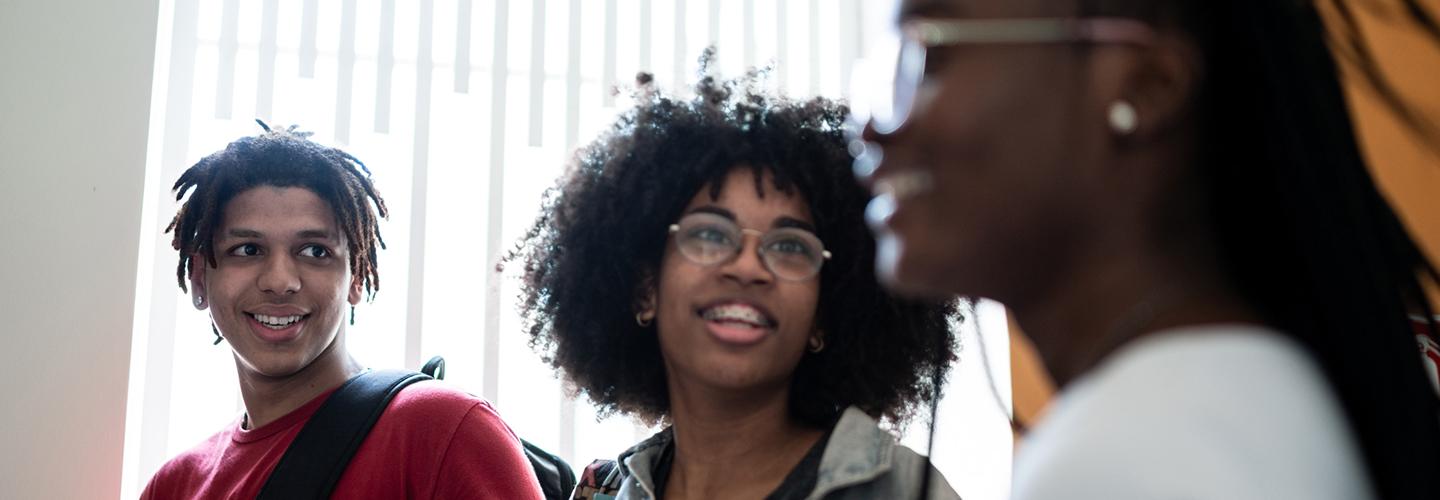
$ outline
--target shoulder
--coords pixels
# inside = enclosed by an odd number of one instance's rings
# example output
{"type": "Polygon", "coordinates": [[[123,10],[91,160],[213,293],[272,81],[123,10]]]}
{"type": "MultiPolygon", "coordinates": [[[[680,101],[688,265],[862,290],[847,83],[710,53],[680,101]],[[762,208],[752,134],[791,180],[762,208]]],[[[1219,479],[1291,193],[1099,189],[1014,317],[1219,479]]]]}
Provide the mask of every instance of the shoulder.
{"type": "Polygon", "coordinates": [[[209,476],[217,463],[226,443],[230,441],[233,431],[233,424],[209,437],[205,440],[165,462],[152,476],[141,498],[169,498],[171,493],[175,493],[195,490],[191,484],[209,476]]]}
{"type": "Polygon", "coordinates": [[[385,450],[384,456],[402,452],[437,460],[444,460],[451,455],[498,454],[521,456],[519,441],[489,403],[480,398],[438,381],[424,381],[409,385],[392,399],[366,438],[362,450],[385,450]]]}
{"type": "Polygon", "coordinates": [[[1177,423],[1245,428],[1268,427],[1292,428],[1316,417],[1339,416],[1340,406],[1317,364],[1297,343],[1273,331],[1252,327],[1230,326],[1178,330],[1143,340],[1121,351],[1092,374],[1074,383],[1057,401],[1055,414],[1084,423],[1134,431],[1157,428],[1164,430],[1177,423]]]}
{"type": "Polygon", "coordinates": [[[833,481],[836,476],[834,469],[822,471],[814,493],[822,494],[823,498],[840,500],[882,498],[923,498],[933,500],[959,500],[959,496],[942,473],[925,456],[897,443],[891,451],[888,466],[865,476],[856,476],[844,482],[833,481]],[[928,480],[925,474],[928,468],[928,480]]]}
{"type": "Polygon", "coordinates": [[[892,460],[893,468],[888,480],[894,483],[894,491],[903,498],[913,498],[925,482],[925,469],[929,470],[929,478],[924,497],[933,500],[959,500],[959,496],[941,472],[932,464],[928,458],[903,445],[897,445],[892,460]]]}
{"type": "Polygon", "coordinates": [[[1193,430],[1225,431],[1222,435],[1260,433],[1249,437],[1262,438],[1302,427],[1311,432],[1344,429],[1343,412],[1321,369],[1300,345],[1276,332],[1255,327],[1229,326],[1178,330],[1141,341],[1114,356],[1091,375],[1076,382],[1061,395],[1049,420],[1082,428],[1132,433],[1152,433],[1168,439],[1198,437],[1193,433],[1169,432],[1181,424],[1193,430]]]}
{"type": "Polygon", "coordinates": [[[395,396],[380,417],[347,470],[347,478],[353,478],[346,493],[364,492],[348,496],[337,493],[337,497],[475,498],[480,495],[497,498],[540,498],[540,485],[523,452],[520,441],[485,400],[438,381],[423,381],[408,386],[395,396]],[[403,471],[405,491],[391,495],[387,483],[367,482],[374,478],[392,477],[397,469],[403,471]]]}
{"type": "Polygon", "coordinates": [[[458,430],[471,433],[501,433],[514,440],[513,435],[490,403],[484,399],[454,387],[442,381],[428,380],[412,384],[401,391],[390,402],[377,425],[397,425],[419,432],[439,432],[452,433],[458,430]]]}
{"type": "Polygon", "coordinates": [[[1142,340],[1120,351],[1096,371],[1070,385],[1055,402],[1044,423],[1027,437],[1015,464],[1015,499],[1048,498],[1059,493],[1072,498],[1155,497],[1236,498],[1366,498],[1367,485],[1355,441],[1346,423],[1343,411],[1316,364],[1299,345],[1278,333],[1256,327],[1230,326],[1175,330],[1142,340]]]}
{"type": "Polygon", "coordinates": [[[223,452],[235,436],[235,432],[238,427],[238,422],[232,422],[225,427],[212,434],[204,440],[167,461],[161,470],[173,470],[197,467],[212,461],[215,456],[223,452]]]}
{"type": "Polygon", "coordinates": [[[846,410],[832,429],[820,466],[815,492],[829,498],[845,499],[854,498],[914,498],[927,483],[925,499],[955,499],[959,498],[941,472],[933,466],[926,457],[895,442],[895,436],[880,428],[875,420],[852,406],[846,410]],[[929,469],[929,483],[924,482],[925,472],[929,469]]]}
{"type": "Polygon", "coordinates": [[[426,380],[411,384],[398,393],[389,404],[387,411],[414,412],[467,412],[473,406],[478,404],[488,406],[488,402],[484,399],[459,389],[444,381],[426,380]]]}

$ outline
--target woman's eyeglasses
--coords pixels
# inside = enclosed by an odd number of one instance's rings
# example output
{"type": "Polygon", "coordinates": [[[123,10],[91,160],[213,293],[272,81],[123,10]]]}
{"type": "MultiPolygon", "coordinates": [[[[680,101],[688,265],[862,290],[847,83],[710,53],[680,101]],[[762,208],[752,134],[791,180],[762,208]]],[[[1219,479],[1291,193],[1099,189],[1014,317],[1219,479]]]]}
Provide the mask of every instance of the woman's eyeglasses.
{"type": "Polygon", "coordinates": [[[1132,19],[1095,17],[1091,18],[952,19],[913,19],[901,25],[898,50],[857,70],[855,91],[869,94],[869,108],[857,110],[862,124],[866,119],[878,133],[887,134],[897,131],[910,116],[926,70],[925,66],[928,48],[974,44],[1016,44],[1085,43],[1149,45],[1154,37],[1154,32],[1146,23],[1132,19]],[[879,81],[869,85],[863,79],[889,77],[890,81],[879,81]]]}
{"type": "Polygon", "coordinates": [[[778,278],[793,281],[804,281],[816,275],[825,261],[831,257],[831,253],[825,250],[819,238],[810,231],[792,227],[776,228],[764,233],[753,229],[742,229],[733,221],[720,215],[705,213],[693,213],[682,218],[675,224],[669,225],[669,233],[674,236],[677,247],[682,255],[695,264],[708,267],[727,262],[737,257],[744,247],[745,234],[753,234],[759,238],[759,255],[764,266],[778,278]]]}

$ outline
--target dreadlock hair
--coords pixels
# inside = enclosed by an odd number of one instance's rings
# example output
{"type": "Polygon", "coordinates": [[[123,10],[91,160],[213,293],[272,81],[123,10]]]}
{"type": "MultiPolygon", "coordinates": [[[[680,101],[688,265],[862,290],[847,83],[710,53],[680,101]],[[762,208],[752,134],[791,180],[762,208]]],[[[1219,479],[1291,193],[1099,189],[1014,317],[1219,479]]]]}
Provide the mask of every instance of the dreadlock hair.
{"type": "Polygon", "coordinates": [[[206,266],[217,266],[213,245],[214,230],[223,220],[223,209],[234,196],[256,186],[302,187],[316,194],[330,206],[345,237],[352,275],[361,277],[368,298],[379,289],[376,249],[386,247],[378,229],[378,219],[388,217],[388,211],[370,178],[370,171],[362,162],[342,150],[315,143],[308,139],[311,133],[297,131],[294,125],[284,129],[273,129],[257,119],[265,133],[235,140],[223,150],[207,156],[186,170],[173,186],[177,202],[185,200],[166,230],[173,233],[172,246],[180,253],[176,273],[180,289],[188,291],[186,282],[197,257],[204,257],[206,266]]]}
{"type": "Polygon", "coordinates": [[[619,118],[608,132],[577,153],[563,178],[546,193],[539,217],[505,262],[523,262],[520,311],[532,345],[604,414],[625,413],[653,423],[668,416],[670,405],[664,362],[654,326],[640,326],[634,318],[637,299],[656,283],[668,241],[667,230],[698,192],[717,197],[726,177],[737,168],[754,172],[757,192],[762,192],[762,173],[770,173],[775,191],[802,196],[815,220],[816,234],[834,253],[821,269],[815,326],[825,332],[825,349],[804,355],[792,375],[789,406],[790,417],[813,427],[830,426],[849,405],[895,424],[907,420],[919,404],[938,399],[938,384],[954,358],[956,301],[910,301],[892,296],[878,283],[874,269],[875,242],[862,220],[869,194],[853,177],[842,128],[848,109],[823,97],[795,103],[759,90],[760,71],[735,80],[721,82],[708,74],[713,48],[701,57],[701,77],[692,100],[666,95],[654,89],[650,74],[638,74],[636,104],[619,118]]]}
{"type": "MultiPolygon", "coordinates": [[[[1408,316],[1411,307],[1421,308],[1435,333],[1434,317],[1423,291],[1423,280],[1440,281],[1440,275],[1420,250],[1375,185],[1359,149],[1322,19],[1314,4],[1305,0],[1081,0],[1083,15],[1127,16],[1142,19],[1160,29],[1181,31],[1199,45],[1205,73],[1194,108],[1202,131],[1195,175],[1204,186],[1204,204],[1213,216],[1224,270],[1246,300],[1272,325],[1305,347],[1323,369],[1349,420],[1379,499],[1440,499],[1440,484],[1426,479],[1440,475],[1440,401],[1423,373],[1408,316]]],[[[1358,58],[1371,86],[1421,132],[1433,131],[1403,107],[1397,93],[1374,70],[1364,45],[1345,38],[1329,39],[1345,57],[1358,58]]],[[[1434,18],[1415,2],[1404,0],[1404,11],[1426,32],[1440,39],[1434,18]]],[[[1345,17],[1353,15],[1342,0],[1328,0],[1345,17]]]]}

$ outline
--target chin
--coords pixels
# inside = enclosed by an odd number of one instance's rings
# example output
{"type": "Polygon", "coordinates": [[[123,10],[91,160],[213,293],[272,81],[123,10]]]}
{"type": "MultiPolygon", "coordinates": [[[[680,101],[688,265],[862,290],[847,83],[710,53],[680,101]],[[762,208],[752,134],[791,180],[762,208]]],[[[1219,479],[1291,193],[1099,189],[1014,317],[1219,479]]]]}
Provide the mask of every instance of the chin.
{"type": "Polygon", "coordinates": [[[706,381],[709,386],[727,391],[747,392],[755,389],[759,387],[778,385],[769,383],[763,378],[755,374],[746,373],[744,374],[716,374],[708,377],[706,381]]]}
{"type": "Polygon", "coordinates": [[[744,390],[773,383],[776,377],[775,373],[767,373],[768,369],[756,360],[713,359],[705,364],[703,379],[705,383],[714,387],[732,390],[744,390]]]}
{"type": "Polygon", "coordinates": [[[274,354],[251,357],[237,355],[237,357],[247,370],[266,378],[283,378],[292,376],[301,371],[310,364],[314,362],[314,359],[308,360],[298,354],[274,354]]]}
{"type": "Polygon", "coordinates": [[[885,236],[878,240],[875,266],[878,280],[890,291],[898,295],[914,298],[930,298],[945,297],[953,294],[939,277],[947,275],[943,272],[946,262],[927,261],[905,246],[894,236],[885,236]]]}

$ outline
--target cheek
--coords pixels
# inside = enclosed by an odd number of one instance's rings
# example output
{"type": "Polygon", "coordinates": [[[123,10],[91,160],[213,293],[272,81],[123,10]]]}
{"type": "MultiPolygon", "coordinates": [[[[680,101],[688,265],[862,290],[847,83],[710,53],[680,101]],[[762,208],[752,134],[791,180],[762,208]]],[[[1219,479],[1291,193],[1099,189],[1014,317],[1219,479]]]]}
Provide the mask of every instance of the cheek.
{"type": "Polygon", "coordinates": [[[810,333],[817,325],[815,324],[819,298],[819,280],[813,280],[806,283],[797,283],[789,289],[782,292],[785,306],[784,329],[791,332],[801,339],[808,339],[810,333]]]}
{"type": "Polygon", "coordinates": [[[958,244],[953,238],[938,236],[927,236],[915,238],[884,237],[877,241],[877,278],[892,291],[911,296],[937,296],[956,292],[952,288],[958,255],[962,253],[963,245],[958,244]]]}
{"type": "Polygon", "coordinates": [[[1019,120],[1015,109],[1020,90],[1010,83],[1013,78],[1004,70],[985,69],[984,61],[953,61],[953,65],[924,86],[923,110],[917,110],[923,120],[914,128],[926,130],[931,140],[927,145],[933,148],[951,151],[967,151],[985,143],[988,138],[1004,135],[1005,130],[1019,120]]]}
{"type": "Polygon", "coordinates": [[[1017,264],[1015,260],[1028,258],[1036,253],[1036,247],[1074,223],[1065,221],[1075,211],[1062,208],[1070,205],[1063,181],[1049,176],[1037,176],[1002,165],[981,165],[963,162],[934,163],[935,191],[912,204],[914,210],[898,216],[893,229],[898,238],[880,238],[878,252],[882,279],[900,291],[923,295],[958,293],[979,293],[972,285],[990,288],[984,275],[1001,273],[1017,264]]]}
{"type": "Polygon", "coordinates": [[[1014,293],[1014,287],[1026,283],[1044,283],[1060,271],[1053,269],[1085,233],[1086,207],[1073,201],[1056,182],[1049,186],[1041,185],[1016,186],[1014,197],[976,196],[964,203],[965,207],[951,212],[947,221],[955,225],[944,231],[938,231],[933,242],[926,247],[916,248],[915,267],[906,271],[916,280],[945,280],[946,292],[1002,298],[1014,293]]]}
{"type": "Polygon", "coordinates": [[[1039,158],[1058,154],[1069,141],[1066,131],[1074,128],[1069,123],[1076,119],[1079,92],[1058,84],[1077,79],[1068,68],[1074,63],[1058,55],[1055,48],[991,47],[986,50],[952,54],[950,64],[930,87],[934,97],[924,118],[926,157],[936,160],[964,162],[976,171],[997,168],[1011,170],[1032,168],[1039,158]]]}
{"type": "Polygon", "coordinates": [[[351,297],[358,297],[363,288],[359,288],[360,282],[349,271],[348,267],[339,265],[333,266],[315,267],[305,270],[301,278],[303,287],[321,294],[327,302],[335,302],[339,305],[349,305],[351,297]]]}
{"type": "Polygon", "coordinates": [[[684,298],[692,296],[691,290],[697,277],[695,272],[686,265],[679,256],[667,251],[663,258],[655,282],[654,298],[657,317],[656,321],[671,321],[679,319],[688,312],[690,305],[684,298]]]}
{"type": "Polygon", "coordinates": [[[203,280],[206,297],[212,309],[218,307],[223,308],[233,303],[244,291],[244,280],[242,269],[232,267],[222,270],[218,268],[207,269],[206,274],[203,280]]]}

